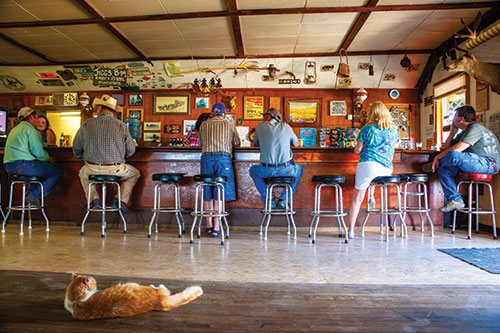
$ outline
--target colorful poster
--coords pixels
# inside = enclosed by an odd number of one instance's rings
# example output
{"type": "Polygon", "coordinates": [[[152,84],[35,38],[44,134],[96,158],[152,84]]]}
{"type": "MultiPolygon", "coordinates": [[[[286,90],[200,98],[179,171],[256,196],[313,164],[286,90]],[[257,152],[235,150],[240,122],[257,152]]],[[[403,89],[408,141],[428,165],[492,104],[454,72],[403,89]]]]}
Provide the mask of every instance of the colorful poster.
{"type": "Polygon", "coordinates": [[[303,146],[306,147],[315,147],[316,145],[316,128],[300,128],[300,137],[303,141],[303,146]]]}

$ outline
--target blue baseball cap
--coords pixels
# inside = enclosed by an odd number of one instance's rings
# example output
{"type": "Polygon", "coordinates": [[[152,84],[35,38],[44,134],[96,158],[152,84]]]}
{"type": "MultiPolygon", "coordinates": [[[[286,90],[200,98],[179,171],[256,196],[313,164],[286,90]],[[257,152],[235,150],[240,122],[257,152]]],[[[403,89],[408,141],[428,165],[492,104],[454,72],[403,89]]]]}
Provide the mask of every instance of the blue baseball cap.
{"type": "Polygon", "coordinates": [[[225,114],[225,106],[221,103],[217,103],[212,106],[211,112],[217,114],[225,114]]]}

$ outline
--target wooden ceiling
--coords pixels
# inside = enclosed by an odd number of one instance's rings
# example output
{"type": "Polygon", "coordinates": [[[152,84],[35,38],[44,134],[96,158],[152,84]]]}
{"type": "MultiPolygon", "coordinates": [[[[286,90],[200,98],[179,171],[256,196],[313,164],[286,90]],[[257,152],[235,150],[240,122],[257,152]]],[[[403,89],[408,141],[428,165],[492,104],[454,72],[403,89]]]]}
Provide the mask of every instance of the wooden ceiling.
{"type": "Polygon", "coordinates": [[[342,47],[352,55],[403,54],[431,53],[463,28],[459,18],[470,24],[480,10],[483,14],[500,9],[500,1],[420,0],[191,0],[183,1],[157,0],[0,0],[0,65],[15,66],[96,63],[142,60],[237,58],[248,56],[258,58],[299,57],[317,57],[337,55],[342,47]]]}

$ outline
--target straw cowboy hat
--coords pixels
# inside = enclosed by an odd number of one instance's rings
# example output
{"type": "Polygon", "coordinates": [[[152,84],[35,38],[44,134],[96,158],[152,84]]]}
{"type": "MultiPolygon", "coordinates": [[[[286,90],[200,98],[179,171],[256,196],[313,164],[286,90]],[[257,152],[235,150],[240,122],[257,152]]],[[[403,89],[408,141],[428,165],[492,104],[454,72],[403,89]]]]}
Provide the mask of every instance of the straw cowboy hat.
{"type": "Polygon", "coordinates": [[[98,106],[98,105],[102,105],[109,108],[114,111],[121,112],[122,108],[118,105],[117,104],[117,100],[114,98],[106,94],[105,94],[100,98],[96,97],[93,102],[93,106],[94,108],[98,106]]]}

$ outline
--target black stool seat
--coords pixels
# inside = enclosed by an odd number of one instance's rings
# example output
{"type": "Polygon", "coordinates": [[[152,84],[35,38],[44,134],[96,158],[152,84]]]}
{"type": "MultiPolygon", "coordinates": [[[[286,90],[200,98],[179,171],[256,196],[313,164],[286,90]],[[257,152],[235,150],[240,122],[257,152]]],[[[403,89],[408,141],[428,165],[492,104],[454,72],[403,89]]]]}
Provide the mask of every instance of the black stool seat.
{"type": "Polygon", "coordinates": [[[199,182],[226,182],[227,180],[227,176],[219,175],[204,174],[194,175],[194,181],[199,182]]]}
{"type": "Polygon", "coordinates": [[[40,182],[46,179],[43,177],[27,175],[12,175],[10,176],[12,181],[38,181],[40,182]]]}
{"type": "Polygon", "coordinates": [[[152,180],[155,181],[169,182],[174,181],[179,181],[183,180],[184,174],[182,173],[158,173],[160,174],[155,174],[152,176],[152,180]]]}
{"type": "Polygon", "coordinates": [[[399,183],[400,181],[400,177],[398,176],[381,176],[374,178],[372,181],[372,183],[384,184],[385,183],[399,183]]]}
{"type": "Polygon", "coordinates": [[[397,176],[399,176],[401,181],[412,182],[427,182],[428,180],[428,175],[426,174],[413,174],[409,173],[411,174],[401,174],[397,176]]]}
{"type": "Polygon", "coordinates": [[[92,181],[120,181],[121,179],[121,177],[120,176],[110,175],[89,175],[88,179],[92,181]]]}
{"type": "Polygon", "coordinates": [[[287,176],[284,176],[280,177],[268,177],[264,178],[265,185],[266,184],[290,184],[294,182],[296,178],[294,177],[287,176]]]}
{"type": "Polygon", "coordinates": [[[344,183],[345,181],[345,177],[341,176],[329,175],[315,175],[313,176],[312,177],[312,182],[323,183],[344,183]]]}

